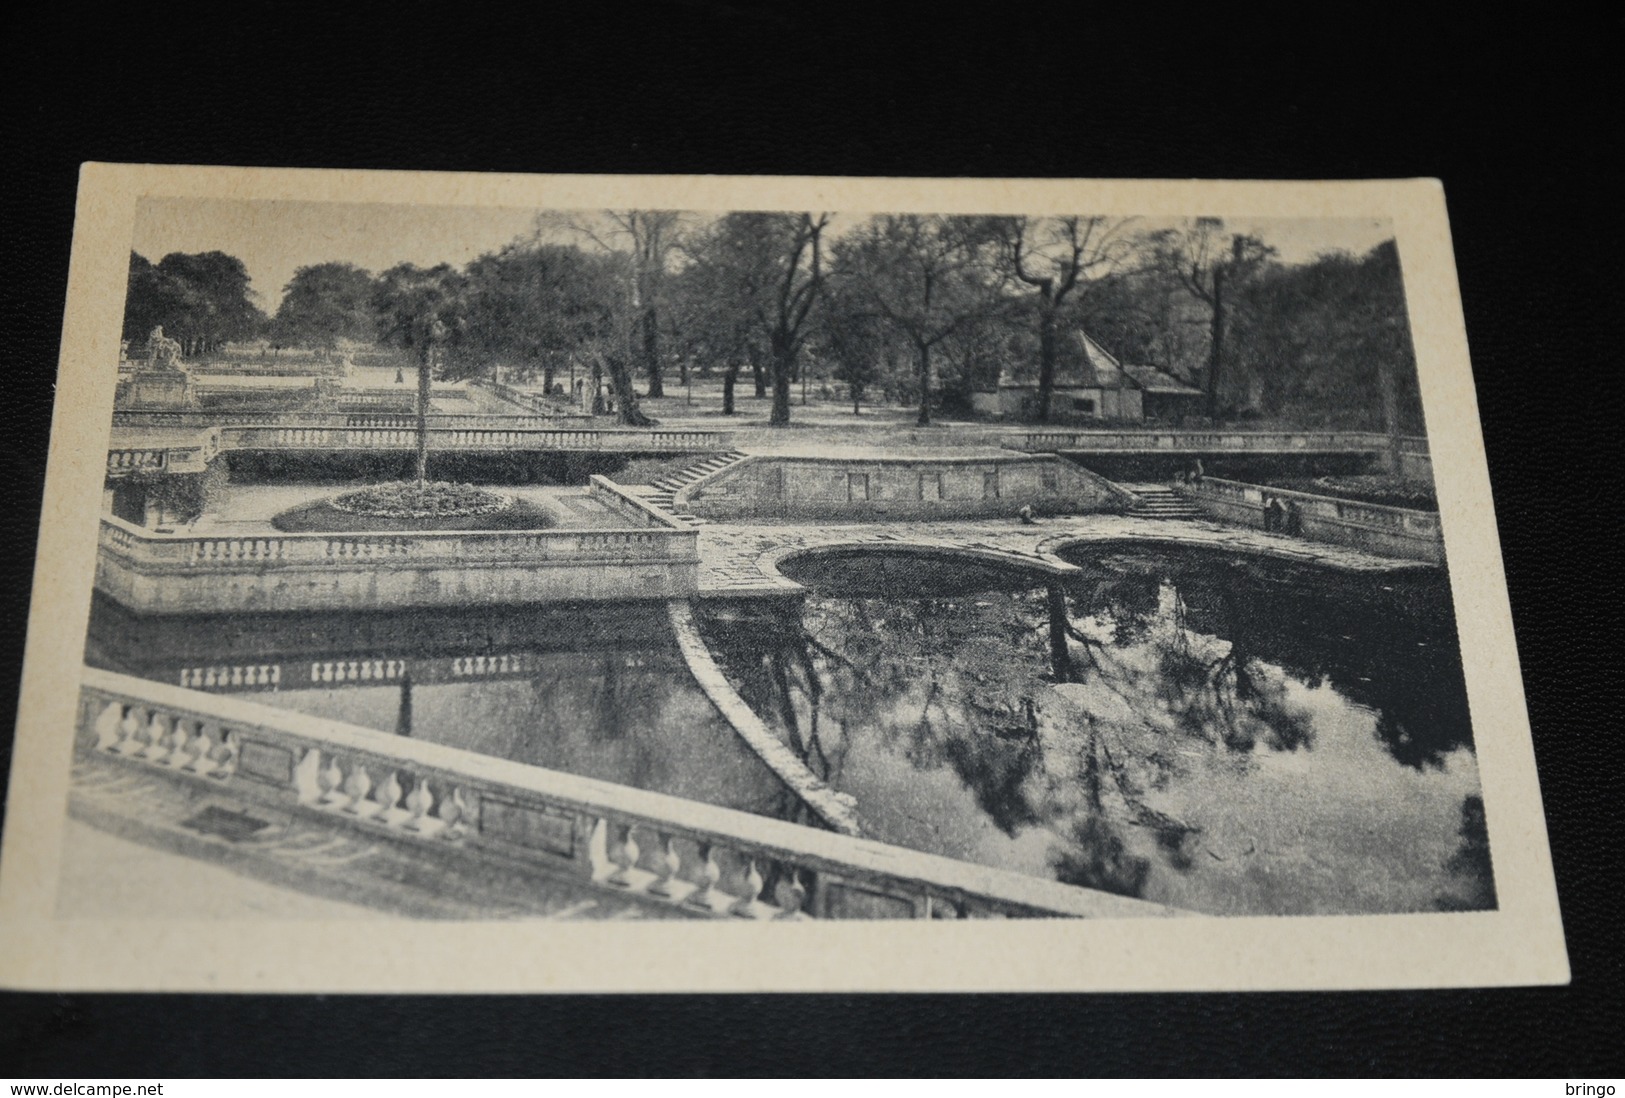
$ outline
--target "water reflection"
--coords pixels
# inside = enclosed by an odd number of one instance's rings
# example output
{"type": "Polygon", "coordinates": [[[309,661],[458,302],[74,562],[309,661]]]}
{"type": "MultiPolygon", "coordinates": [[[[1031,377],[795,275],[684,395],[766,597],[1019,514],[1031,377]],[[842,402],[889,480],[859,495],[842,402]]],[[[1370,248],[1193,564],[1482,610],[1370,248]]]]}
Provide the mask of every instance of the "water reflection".
{"type": "Polygon", "coordinates": [[[240,615],[229,617],[140,618],[99,597],[93,609],[86,660],[95,666],[206,691],[240,693],[250,700],[517,761],[785,819],[802,820],[805,809],[735,734],[693,681],[671,636],[661,604],[365,614],[240,615]]]}
{"type": "Polygon", "coordinates": [[[848,554],[806,558],[785,568],[817,591],[799,610],[770,613],[740,609],[710,618],[706,637],[743,696],[833,785],[858,797],[864,823],[879,839],[1215,913],[1303,913],[1483,908],[1494,904],[1470,729],[1447,591],[1432,575],[1356,580],[1212,554],[1136,550],[1079,553],[1080,577],[1047,587],[984,567],[848,554]]]}

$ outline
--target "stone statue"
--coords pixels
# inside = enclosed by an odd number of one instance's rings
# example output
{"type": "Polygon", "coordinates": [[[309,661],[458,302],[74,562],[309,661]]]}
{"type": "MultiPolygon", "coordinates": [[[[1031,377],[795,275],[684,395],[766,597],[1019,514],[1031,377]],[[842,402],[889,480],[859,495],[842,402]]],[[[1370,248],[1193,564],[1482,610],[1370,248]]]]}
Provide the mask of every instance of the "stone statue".
{"type": "Polygon", "coordinates": [[[191,376],[180,360],[181,346],[179,342],[164,335],[162,326],[155,326],[148,338],[146,363],[134,371],[119,407],[154,409],[183,409],[196,407],[191,376]]]}
{"type": "Polygon", "coordinates": [[[178,341],[165,336],[161,325],[154,328],[149,336],[148,347],[149,369],[155,370],[172,371],[179,370],[181,346],[178,341]]]}

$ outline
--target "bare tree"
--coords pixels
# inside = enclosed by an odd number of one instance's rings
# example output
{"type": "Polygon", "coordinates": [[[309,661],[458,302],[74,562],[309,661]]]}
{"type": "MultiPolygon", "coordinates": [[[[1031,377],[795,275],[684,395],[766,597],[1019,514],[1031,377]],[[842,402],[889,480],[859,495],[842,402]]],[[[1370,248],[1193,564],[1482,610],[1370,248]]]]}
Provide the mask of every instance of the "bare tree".
{"type": "Polygon", "coordinates": [[[961,329],[988,316],[1003,307],[995,286],[998,273],[988,261],[987,247],[997,236],[987,219],[913,214],[880,216],[841,243],[838,275],[845,279],[859,308],[890,323],[914,348],[919,395],[918,425],[930,426],[934,348],[961,329]]]}
{"type": "Polygon", "coordinates": [[[823,291],[826,275],[822,240],[830,219],[827,213],[734,212],[722,217],[685,249],[713,296],[706,307],[708,328],[717,333],[719,348],[726,347],[731,378],[741,356],[755,357],[757,346],[767,347],[773,398],[770,424],[787,426],[790,416],[790,384],[796,373],[799,356],[811,330],[810,319],[823,291]]]}
{"type": "Polygon", "coordinates": [[[1220,385],[1224,370],[1228,299],[1231,287],[1277,253],[1255,236],[1226,233],[1221,219],[1204,217],[1189,222],[1183,229],[1161,231],[1152,238],[1155,264],[1174,276],[1186,292],[1210,310],[1210,330],[1207,377],[1209,419],[1218,420],[1220,409],[1220,385]]]}
{"type": "Polygon", "coordinates": [[[585,241],[605,251],[624,255],[627,262],[627,356],[642,365],[648,378],[647,397],[664,397],[663,370],[660,342],[660,312],[662,308],[665,277],[674,254],[690,226],[691,217],[677,210],[605,210],[585,214],[544,213],[537,218],[537,236],[542,237],[562,233],[585,241]]]}
{"type": "Polygon", "coordinates": [[[1040,354],[1037,420],[1048,421],[1056,373],[1058,316],[1067,297],[1114,271],[1129,254],[1130,244],[1123,232],[1134,218],[1065,216],[1036,218],[1024,217],[1000,218],[996,223],[1009,272],[1018,282],[1037,291],[1040,354]]]}

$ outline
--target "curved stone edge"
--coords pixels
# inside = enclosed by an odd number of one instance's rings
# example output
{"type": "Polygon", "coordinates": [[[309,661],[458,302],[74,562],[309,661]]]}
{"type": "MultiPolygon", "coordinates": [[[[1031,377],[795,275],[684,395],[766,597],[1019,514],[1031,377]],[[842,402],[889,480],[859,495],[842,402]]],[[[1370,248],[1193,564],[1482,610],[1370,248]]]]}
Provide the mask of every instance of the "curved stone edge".
{"type": "Polygon", "coordinates": [[[803,800],[816,815],[838,833],[859,837],[862,833],[857,817],[855,803],[849,796],[838,793],[816,775],[786,746],[775,736],[726,680],[700,634],[688,600],[671,600],[667,602],[668,616],[680,649],[691,672],[707,696],[762,761],[803,800]]]}
{"type": "Polygon", "coordinates": [[[1078,531],[1058,534],[1040,541],[1036,549],[1046,557],[1063,560],[1059,554],[1069,548],[1092,545],[1149,545],[1161,547],[1204,549],[1238,553],[1356,573],[1377,573],[1434,571],[1442,566],[1429,562],[1385,557],[1353,548],[1285,539],[1263,534],[1256,534],[1240,527],[1205,528],[1182,521],[1179,529],[1161,529],[1148,525],[1145,529],[1130,531],[1078,531]]]}
{"type": "Polygon", "coordinates": [[[757,566],[765,580],[788,591],[804,591],[804,586],[784,575],[779,566],[798,557],[833,552],[910,553],[924,555],[932,554],[963,557],[995,564],[1002,567],[1034,571],[1053,577],[1066,577],[1079,573],[1082,569],[1042,547],[1032,554],[983,546],[966,545],[945,539],[923,538],[900,540],[893,537],[878,537],[823,541],[812,545],[787,546],[767,550],[757,558],[757,566]]]}

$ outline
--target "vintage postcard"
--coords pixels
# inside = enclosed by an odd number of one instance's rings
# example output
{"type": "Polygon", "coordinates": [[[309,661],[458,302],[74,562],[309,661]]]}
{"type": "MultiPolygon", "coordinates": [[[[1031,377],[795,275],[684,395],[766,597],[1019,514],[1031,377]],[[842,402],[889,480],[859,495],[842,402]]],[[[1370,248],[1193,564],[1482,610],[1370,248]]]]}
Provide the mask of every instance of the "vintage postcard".
{"type": "Polygon", "coordinates": [[[1440,187],[1432,181],[1317,183],[447,175],[90,164],[82,176],[0,883],[0,983],[13,988],[356,991],[1063,990],[1368,988],[1565,982],[1567,966],[1440,187]]]}

